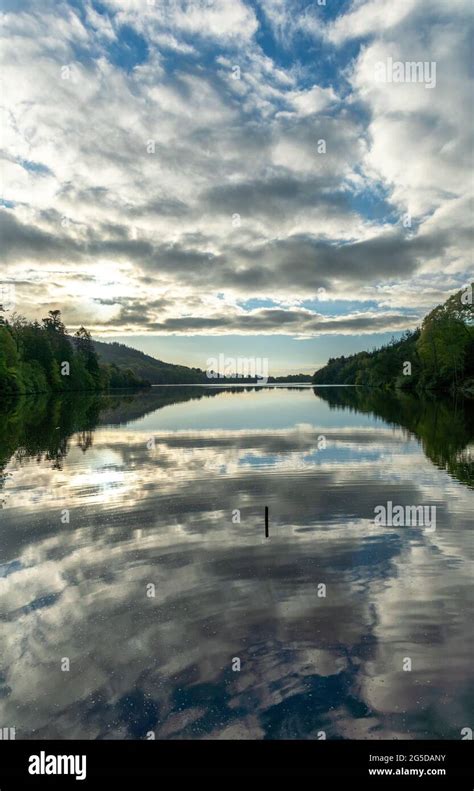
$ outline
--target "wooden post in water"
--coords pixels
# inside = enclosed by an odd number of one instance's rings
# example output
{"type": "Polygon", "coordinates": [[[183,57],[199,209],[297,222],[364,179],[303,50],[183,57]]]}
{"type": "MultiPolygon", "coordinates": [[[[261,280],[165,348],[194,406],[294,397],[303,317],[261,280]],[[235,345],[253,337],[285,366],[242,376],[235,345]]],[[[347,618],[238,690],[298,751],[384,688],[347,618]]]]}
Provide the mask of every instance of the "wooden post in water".
{"type": "Polygon", "coordinates": [[[268,538],[269,536],[269,526],[268,513],[269,511],[268,506],[265,506],[265,537],[268,538]]]}

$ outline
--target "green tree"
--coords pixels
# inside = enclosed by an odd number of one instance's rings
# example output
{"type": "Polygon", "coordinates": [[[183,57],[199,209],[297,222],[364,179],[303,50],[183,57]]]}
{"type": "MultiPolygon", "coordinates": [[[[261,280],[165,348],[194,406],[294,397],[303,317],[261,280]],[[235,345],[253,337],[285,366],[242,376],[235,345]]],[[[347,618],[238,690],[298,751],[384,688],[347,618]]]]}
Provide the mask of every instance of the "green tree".
{"type": "Polygon", "coordinates": [[[7,394],[15,393],[20,391],[22,382],[21,378],[20,363],[17,347],[8,326],[2,325],[0,328],[0,391],[7,394]]]}
{"type": "Polygon", "coordinates": [[[3,394],[56,392],[96,391],[111,387],[130,388],[149,386],[149,384],[129,370],[115,366],[100,365],[91,335],[83,326],[71,337],[68,333],[59,310],[52,310],[41,323],[31,322],[16,313],[7,321],[0,310],[0,390],[3,394]],[[70,365],[68,375],[61,375],[66,372],[64,364],[70,365]]]}
{"type": "Polygon", "coordinates": [[[99,386],[101,382],[101,370],[97,354],[95,350],[91,336],[87,329],[82,326],[75,334],[74,339],[76,348],[78,355],[82,360],[87,371],[95,386],[99,386]]]}

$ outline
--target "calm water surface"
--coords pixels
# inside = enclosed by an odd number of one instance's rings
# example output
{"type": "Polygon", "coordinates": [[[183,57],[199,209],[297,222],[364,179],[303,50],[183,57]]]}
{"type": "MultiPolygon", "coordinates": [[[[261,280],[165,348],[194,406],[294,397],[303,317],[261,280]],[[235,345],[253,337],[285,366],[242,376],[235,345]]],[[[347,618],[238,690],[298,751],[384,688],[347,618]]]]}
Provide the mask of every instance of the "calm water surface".
{"type": "Polygon", "coordinates": [[[75,402],[28,401],[4,409],[0,417],[0,725],[16,727],[17,738],[144,738],[152,730],[158,738],[320,738],[323,731],[328,739],[427,738],[459,739],[462,728],[474,726],[473,527],[474,498],[472,452],[474,438],[472,406],[364,394],[339,388],[217,391],[159,387],[151,393],[130,397],[77,397],[75,402]],[[437,523],[434,533],[419,527],[375,526],[373,508],[390,500],[397,505],[436,505],[437,523]],[[270,508],[270,538],[264,536],[264,505],[270,508]],[[70,659],[69,673],[60,669],[64,657],[70,659]],[[405,658],[411,659],[412,671],[403,671],[405,658]]]}

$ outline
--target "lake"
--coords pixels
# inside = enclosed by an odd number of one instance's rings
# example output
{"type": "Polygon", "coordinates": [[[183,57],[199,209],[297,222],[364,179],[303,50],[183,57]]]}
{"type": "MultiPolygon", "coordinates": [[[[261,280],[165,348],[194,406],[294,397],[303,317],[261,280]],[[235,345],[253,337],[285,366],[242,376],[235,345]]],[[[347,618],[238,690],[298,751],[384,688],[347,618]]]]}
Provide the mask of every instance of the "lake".
{"type": "Polygon", "coordinates": [[[227,739],[460,739],[463,729],[474,726],[474,656],[473,581],[474,553],[473,402],[390,395],[351,388],[243,388],[219,389],[167,387],[136,395],[30,398],[0,407],[0,726],[16,728],[16,739],[227,739]],[[390,502],[394,507],[435,506],[436,524],[378,525],[375,509],[390,502]],[[265,535],[265,505],[269,512],[268,539],[265,535]]]}

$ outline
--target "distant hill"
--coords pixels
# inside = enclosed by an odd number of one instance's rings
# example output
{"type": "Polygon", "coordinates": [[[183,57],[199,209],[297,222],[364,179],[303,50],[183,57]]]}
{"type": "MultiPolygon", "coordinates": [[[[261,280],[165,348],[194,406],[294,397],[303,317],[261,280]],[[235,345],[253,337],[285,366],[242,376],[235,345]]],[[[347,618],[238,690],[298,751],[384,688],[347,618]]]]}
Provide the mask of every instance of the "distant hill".
{"type": "Polygon", "coordinates": [[[94,346],[101,362],[114,365],[132,370],[134,374],[148,381],[152,384],[197,384],[209,382],[204,371],[198,368],[190,368],[185,366],[172,364],[158,360],[138,350],[116,342],[108,343],[94,341],[94,346]]]}
{"type": "MultiPolygon", "coordinates": [[[[256,383],[255,378],[231,377],[209,379],[204,371],[199,368],[191,368],[162,361],[133,348],[116,342],[108,343],[94,341],[94,346],[101,363],[114,364],[123,369],[130,370],[137,376],[146,380],[152,384],[231,384],[256,383]]],[[[268,377],[268,383],[310,383],[312,376],[303,374],[293,374],[288,376],[268,377]]]]}
{"type": "Polygon", "coordinates": [[[474,328],[473,283],[450,297],[443,305],[439,305],[424,318],[421,328],[405,333],[402,339],[370,352],[365,351],[347,357],[331,358],[324,367],[314,373],[313,384],[339,384],[364,385],[372,387],[430,390],[461,390],[468,394],[474,393],[474,328]]]}

